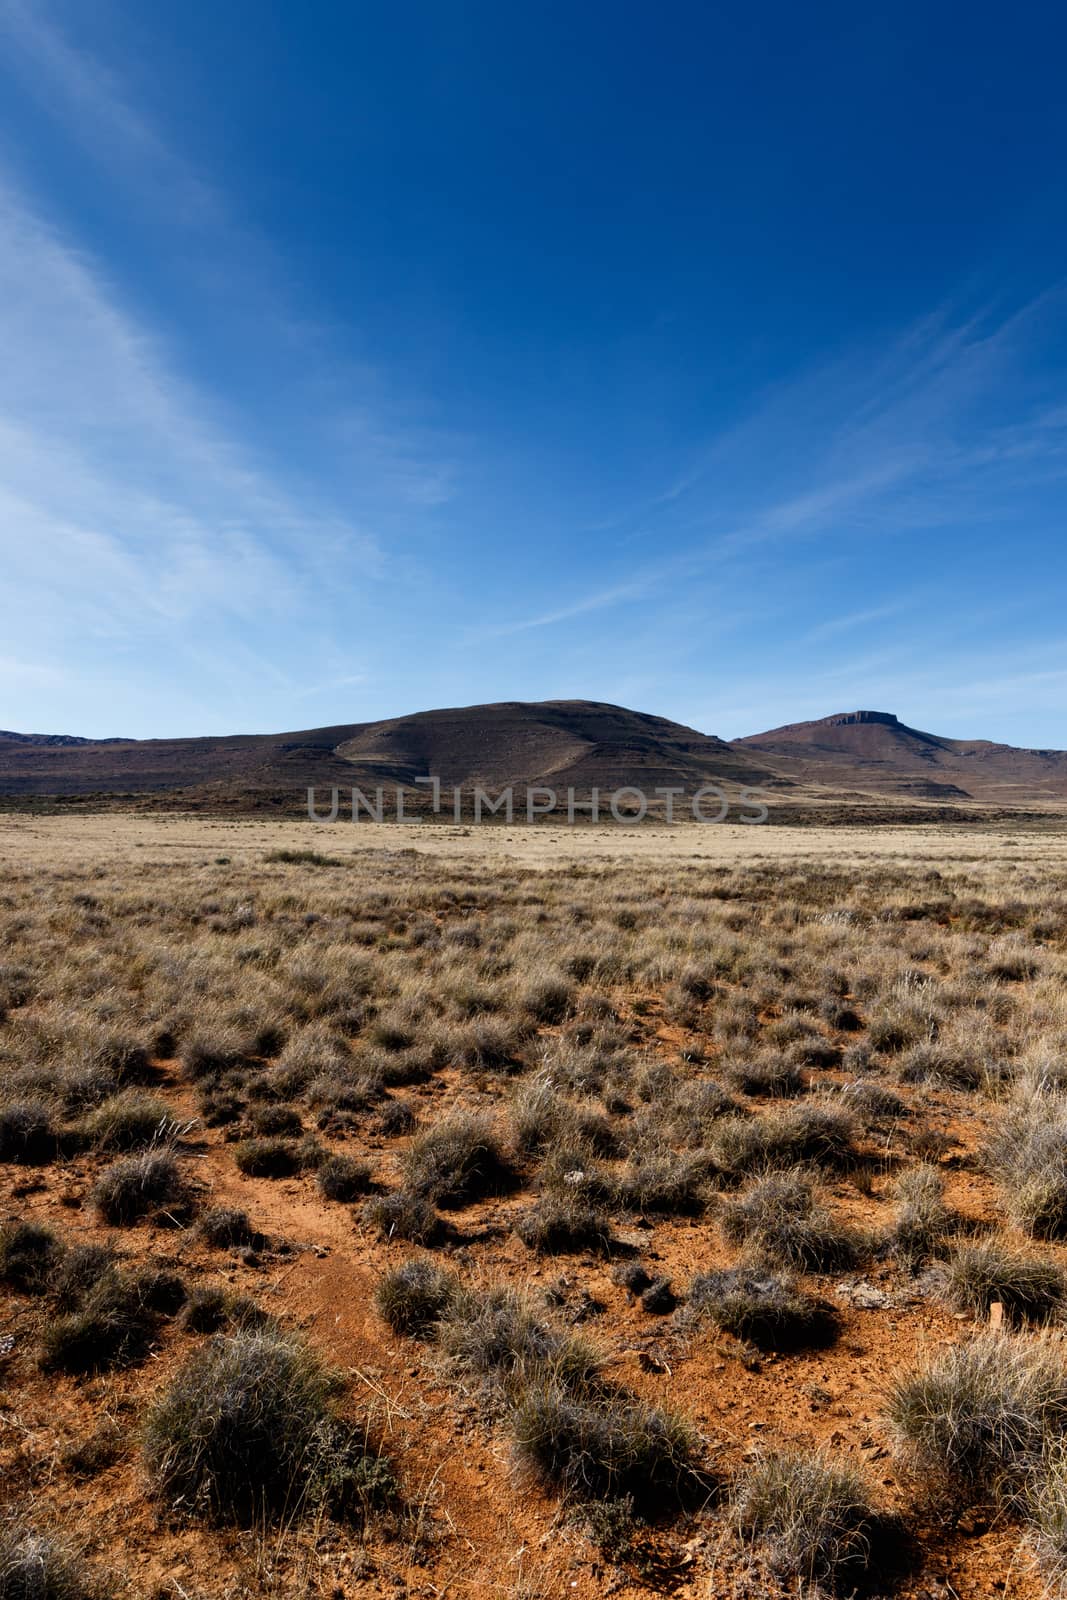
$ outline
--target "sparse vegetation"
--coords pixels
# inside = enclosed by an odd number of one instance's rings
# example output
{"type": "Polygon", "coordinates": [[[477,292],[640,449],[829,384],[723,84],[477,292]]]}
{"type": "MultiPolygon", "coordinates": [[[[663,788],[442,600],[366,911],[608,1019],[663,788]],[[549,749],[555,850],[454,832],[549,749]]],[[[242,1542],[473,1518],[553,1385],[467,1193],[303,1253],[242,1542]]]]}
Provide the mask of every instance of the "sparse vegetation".
{"type": "Polygon", "coordinates": [[[126,1090],[118,1095],[110,1097],[86,1115],[83,1125],[85,1137],[91,1145],[102,1152],[125,1152],[149,1145],[165,1136],[168,1130],[169,1114],[167,1104],[138,1090],[126,1090]]]}
{"type": "Polygon", "coordinates": [[[948,1296],[953,1305],[978,1317],[987,1317],[994,1302],[1002,1306],[1005,1319],[1010,1322],[1047,1321],[1061,1312],[1067,1302],[1067,1279],[1056,1261],[1007,1249],[994,1239],[959,1246],[947,1263],[946,1282],[948,1296]]]}
{"type": "Polygon", "coordinates": [[[459,1282],[455,1275],[430,1260],[414,1258],[386,1272],[376,1288],[376,1300],[380,1313],[393,1331],[411,1337],[425,1336],[436,1328],[458,1303],[460,1294],[459,1282]]]}
{"type": "Polygon", "coordinates": [[[1060,1332],[1067,1183],[1067,908],[1052,834],[1012,859],[982,858],[982,826],[934,872],[932,828],[885,848],[873,829],[857,862],[790,854],[730,860],[727,841],[673,858],[652,832],[624,863],[551,838],[549,867],[495,829],[492,859],[451,829],[419,831],[417,847],[361,848],[320,872],[263,857],[302,838],[288,823],[251,821],[263,847],[228,841],[77,862],[7,864],[0,930],[18,960],[1,972],[0,1280],[10,1292],[0,1362],[16,1433],[7,1460],[12,1502],[91,1518],[106,1499],[123,1513],[98,1522],[116,1571],[142,1570],[162,1515],[182,1585],[205,1600],[238,1590],[392,1586],[401,1546],[366,1514],[389,1499],[430,1586],[467,1581],[467,1539],[479,1544],[478,1583],[500,1587],[519,1539],[555,1585],[580,1533],[634,1581],[674,1583],[680,1543],[690,1586],[861,1590],[882,1572],[881,1518],[842,1465],[883,1441],[880,1384],[900,1459],[892,1494],[933,1572],[951,1571],[963,1538],[944,1500],[996,1519],[996,1552],[1026,1536],[1051,1580],[1067,1571],[1067,1475],[1058,1456],[1067,1410],[1060,1332]],[[710,1545],[700,1523],[665,1524],[709,1495],[697,1420],[731,1506],[710,1545]],[[417,1505],[405,1511],[362,1411],[375,1416],[417,1505]],[[305,1320],[317,1349],[353,1378],[350,1397],[292,1334],[305,1320]],[[486,1513],[476,1529],[448,1486],[470,1474],[486,1513]],[[147,1405],[158,1426],[139,1453],[134,1418],[147,1405]],[[324,1524],[351,1515],[365,1524],[355,1542],[324,1524]],[[974,1331],[998,1303],[1010,1332],[974,1331]],[[528,1474],[561,1506],[522,1492],[528,1474]],[[251,1522],[253,1538],[212,1524],[251,1522]]]}
{"type": "MultiPolygon", "coordinates": [[[[162,1313],[155,1301],[152,1281],[120,1270],[109,1262],[99,1275],[86,1273],[84,1284],[72,1283],[70,1275],[61,1287],[60,1303],[72,1307],[46,1323],[41,1340],[40,1365],[47,1371],[61,1371],[79,1375],[139,1364],[149,1354],[159,1330],[162,1313]]],[[[164,1307],[174,1302],[164,1299],[164,1307]]],[[[67,1266],[75,1265],[69,1256],[67,1266]]]]}
{"type": "Polygon", "coordinates": [[[466,1296],[456,1301],[440,1328],[440,1341],[446,1352],[461,1369],[483,1378],[491,1378],[509,1387],[522,1386],[537,1376],[551,1373],[554,1381],[578,1388],[592,1381],[599,1369],[600,1359],[585,1342],[555,1331],[534,1311],[527,1297],[507,1287],[495,1287],[480,1295],[466,1296]]]}
{"type": "Polygon", "coordinates": [[[214,1339],[189,1357],[149,1412],[144,1429],[144,1459],[155,1490],[164,1502],[189,1514],[247,1524],[263,1518],[296,1517],[323,1509],[336,1514],[363,1514],[396,1492],[391,1473],[371,1446],[365,1429],[343,1422],[335,1408],[329,1376],[301,1343],[273,1331],[244,1331],[214,1339]]]}
{"type": "Polygon", "coordinates": [[[402,1190],[367,1201],[363,1211],[363,1219],[375,1229],[381,1238],[387,1241],[396,1239],[427,1247],[439,1241],[444,1233],[444,1224],[434,1206],[421,1196],[402,1190]]]}
{"type": "Polygon", "coordinates": [[[369,1163],[343,1154],[338,1154],[326,1158],[317,1169],[316,1180],[319,1190],[325,1199],[343,1203],[350,1203],[366,1193],[371,1181],[371,1169],[369,1163]]]}
{"type": "Polygon", "coordinates": [[[986,1159],[1003,1186],[1005,1204],[1014,1221],[1037,1239],[1061,1239],[1067,1236],[1067,1097],[1052,1086],[1043,1086],[1031,1095],[1024,1095],[1001,1122],[989,1144],[986,1159]]]}
{"type": "Polygon", "coordinates": [[[514,1172],[488,1119],[482,1116],[463,1113],[453,1113],[440,1122],[416,1134],[403,1160],[406,1185],[410,1192],[443,1207],[460,1207],[489,1195],[505,1193],[514,1186],[514,1172]]]}
{"type": "Polygon", "coordinates": [[[852,1467],[813,1452],[768,1452],[743,1471],[734,1498],[735,1515],[742,1537],[759,1540],[771,1569],[783,1579],[796,1580],[799,1586],[824,1583],[834,1589],[843,1579],[853,1583],[870,1565],[875,1518],[865,1481],[852,1467]]]}
{"type": "Polygon", "coordinates": [[[0,1231],[0,1281],[8,1287],[26,1293],[39,1293],[48,1286],[54,1277],[61,1258],[61,1248],[52,1230],[41,1224],[30,1222],[13,1222],[4,1225],[0,1231]]]}
{"type": "Polygon", "coordinates": [[[198,1223],[198,1231],[207,1244],[213,1247],[223,1249],[242,1247],[254,1248],[262,1242],[262,1237],[251,1225],[247,1213],[238,1209],[226,1207],[213,1207],[201,1216],[198,1223]]]}
{"type": "Polygon", "coordinates": [[[1032,1540],[1040,1566],[1051,1582],[1061,1587],[1067,1575],[1067,1448],[1061,1439],[1048,1445],[1027,1500],[1026,1515],[1032,1540]]]}
{"type": "Polygon", "coordinates": [[[238,1169],[248,1177],[281,1178],[291,1176],[316,1166],[322,1158],[322,1148],[314,1142],[274,1136],[266,1136],[244,1140],[235,1147],[234,1158],[238,1169]]]}
{"type": "Polygon", "coordinates": [[[32,1528],[23,1523],[11,1522],[0,1534],[0,1600],[106,1600],[108,1591],[102,1580],[86,1562],[83,1553],[56,1534],[32,1528]]]}
{"type": "Polygon", "coordinates": [[[862,1243],[855,1231],[837,1222],[826,1209],[817,1203],[811,1183],[796,1171],[767,1177],[754,1185],[744,1196],[727,1204],[722,1211],[722,1230],[728,1242],[745,1245],[754,1260],[806,1271],[823,1272],[852,1265],[861,1254],[862,1243]]]}
{"type": "Polygon", "coordinates": [[[535,1205],[521,1215],[516,1223],[516,1232],[524,1244],[537,1254],[547,1255],[584,1252],[607,1253],[611,1246],[611,1224],[602,1211],[576,1194],[552,1194],[544,1197],[535,1205]]]}
{"type": "Polygon", "coordinates": [[[92,1188],[92,1199],[103,1220],[114,1226],[128,1226],[151,1214],[173,1214],[176,1210],[189,1206],[189,1192],[177,1159],[168,1150],[157,1150],[119,1160],[103,1171],[92,1188]]]}
{"type": "Polygon", "coordinates": [[[549,1378],[529,1384],[512,1413],[509,1424],[517,1461],[521,1467],[566,1496],[582,1500],[628,1503],[639,1517],[653,1517],[679,1504],[698,1483],[696,1437],[682,1418],[611,1391],[580,1393],[549,1378]]]}
{"type": "Polygon", "coordinates": [[[916,1466],[927,1473],[940,1487],[969,1499],[988,1494],[1003,1502],[1017,1500],[1031,1487],[1045,1455],[1067,1426],[1067,1367],[1058,1348],[1045,1342],[1022,1342],[1008,1335],[986,1334],[937,1356],[919,1372],[901,1377],[891,1390],[887,1410],[888,1423],[916,1466]]]}
{"type": "Polygon", "coordinates": [[[837,1320],[831,1309],[798,1290],[792,1279],[776,1273],[738,1268],[704,1273],[693,1280],[688,1294],[687,1321],[707,1319],[714,1327],[762,1350],[785,1351],[831,1343],[837,1331],[837,1320]]]}
{"type": "Polygon", "coordinates": [[[925,1164],[911,1169],[901,1175],[896,1185],[896,1193],[900,1206],[891,1237],[892,1246],[898,1257],[907,1268],[914,1271],[934,1258],[946,1254],[952,1234],[960,1227],[960,1219],[945,1205],[943,1178],[937,1169],[925,1164]]]}
{"type": "Polygon", "coordinates": [[[0,1104],[0,1161],[29,1165],[45,1164],[52,1159],[56,1151],[56,1137],[49,1109],[43,1103],[28,1099],[12,1099],[0,1104]]]}

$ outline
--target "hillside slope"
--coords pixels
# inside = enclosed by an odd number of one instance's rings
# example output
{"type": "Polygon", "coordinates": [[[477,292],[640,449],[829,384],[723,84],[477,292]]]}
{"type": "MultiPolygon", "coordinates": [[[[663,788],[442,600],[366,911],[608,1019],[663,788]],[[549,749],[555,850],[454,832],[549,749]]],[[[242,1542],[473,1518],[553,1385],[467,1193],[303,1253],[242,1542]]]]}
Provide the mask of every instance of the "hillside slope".
{"type": "Polygon", "coordinates": [[[783,786],[756,755],[665,719],[587,700],[537,703],[516,702],[432,711],[388,720],[278,734],[168,740],[57,742],[41,736],[0,736],[0,793],[13,796],[169,793],[231,799],[242,796],[287,803],[306,785],[411,784],[419,775],[437,775],[445,785],[549,785],[583,791],[634,784],[650,790],[659,785],[697,786],[720,779],[737,784],[768,782],[783,786]]]}
{"type": "Polygon", "coordinates": [[[1022,804],[1067,798],[1067,751],[1025,749],[983,740],[957,740],[924,732],[906,725],[890,712],[855,711],[785,726],[734,741],[734,748],[760,754],[780,773],[799,783],[839,788],[844,784],[871,792],[933,798],[968,798],[1022,804]]]}

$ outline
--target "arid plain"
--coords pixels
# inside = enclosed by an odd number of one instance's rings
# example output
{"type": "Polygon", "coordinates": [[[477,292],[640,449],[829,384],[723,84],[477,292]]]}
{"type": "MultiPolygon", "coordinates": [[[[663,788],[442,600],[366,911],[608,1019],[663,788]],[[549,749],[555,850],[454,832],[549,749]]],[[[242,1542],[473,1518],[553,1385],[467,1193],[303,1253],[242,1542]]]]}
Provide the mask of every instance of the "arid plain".
{"type": "Polygon", "coordinates": [[[1067,1352],[1061,1339],[1067,1292],[1067,831],[1053,814],[1037,827],[376,827],[113,813],[0,817],[2,1433],[5,1563],[42,1571],[64,1596],[417,1595],[758,1595],[805,1592],[1037,1597],[1067,1570],[1067,1352]]]}

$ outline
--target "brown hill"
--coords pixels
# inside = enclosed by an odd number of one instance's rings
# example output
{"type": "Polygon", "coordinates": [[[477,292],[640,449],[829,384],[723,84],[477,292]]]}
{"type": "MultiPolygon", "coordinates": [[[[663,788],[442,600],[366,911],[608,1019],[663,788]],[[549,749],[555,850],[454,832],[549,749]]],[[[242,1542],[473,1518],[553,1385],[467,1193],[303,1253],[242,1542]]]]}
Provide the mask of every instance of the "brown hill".
{"type": "Polygon", "coordinates": [[[1019,809],[1067,801],[1067,752],[1019,749],[986,741],[958,741],[911,728],[889,712],[855,711],[786,726],[729,743],[666,719],[605,703],[574,701],[512,702],[429,711],[385,720],[276,734],[160,740],[87,740],[76,736],[0,733],[0,794],[26,801],[41,797],[118,796],[204,806],[299,807],[306,787],[411,785],[418,776],[437,775],[446,787],[546,785],[587,795],[590,789],[683,787],[690,793],[706,782],[770,787],[792,803],[864,805],[874,799],[913,804],[918,816],[972,802],[1019,809]]]}
{"type": "Polygon", "coordinates": [[[959,798],[1022,805],[1067,799],[1067,752],[1019,748],[982,740],[957,740],[913,729],[888,712],[856,711],[789,725],[734,741],[734,748],[757,752],[781,775],[791,777],[796,783],[840,789],[843,785],[873,793],[934,799],[959,798]]]}
{"type": "Polygon", "coordinates": [[[660,717],[604,703],[580,701],[550,701],[537,703],[510,702],[427,712],[368,725],[339,747],[337,753],[360,768],[392,782],[411,782],[418,775],[436,773],[445,784],[483,783],[497,786],[539,783],[583,789],[634,784],[649,790],[658,785],[685,783],[691,787],[718,778],[756,784],[770,775],[765,764],[719,739],[660,717]]]}
{"type": "Polygon", "coordinates": [[[75,741],[64,736],[0,735],[0,794],[22,797],[100,794],[150,795],[292,804],[306,786],[410,784],[419,776],[434,774],[446,785],[547,785],[584,792],[595,786],[607,791],[631,783],[650,791],[657,786],[680,785],[692,789],[708,781],[789,786],[753,754],[663,718],[586,700],[534,703],[513,702],[424,712],[401,718],[279,734],[164,740],[75,741]]]}

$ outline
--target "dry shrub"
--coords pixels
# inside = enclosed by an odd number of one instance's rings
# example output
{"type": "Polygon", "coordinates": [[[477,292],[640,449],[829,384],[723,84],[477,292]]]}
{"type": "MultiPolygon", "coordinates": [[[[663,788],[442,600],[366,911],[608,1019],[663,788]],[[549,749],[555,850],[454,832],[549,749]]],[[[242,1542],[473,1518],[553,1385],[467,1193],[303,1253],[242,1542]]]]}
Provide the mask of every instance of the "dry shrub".
{"type": "Polygon", "coordinates": [[[999,1302],[1008,1321],[1015,1323],[1030,1321],[1043,1322],[1061,1314],[1067,1301],[1067,1278],[1057,1261],[1011,1250],[993,1239],[960,1246],[949,1259],[946,1269],[946,1289],[949,1300],[959,1310],[968,1311],[977,1317],[987,1317],[993,1302],[999,1302]]]}
{"type": "Polygon", "coordinates": [[[104,1221],[114,1226],[128,1226],[149,1215],[184,1210],[189,1206],[190,1194],[177,1159],[169,1150],[150,1150],[140,1155],[126,1157],[110,1166],[98,1177],[91,1191],[92,1201],[104,1221]]]}
{"type": "Polygon", "coordinates": [[[734,1513],[742,1538],[758,1540],[770,1568],[782,1578],[797,1582],[799,1593],[805,1585],[825,1584],[834,1589],[843,1579],[853,1583],[866,1572],[871,1560],[873,1535],[878,1519],[872,1509],[867,1485],[856,1469],[813,1451],[785,1451],[766,1454],[744,1468],[734,1493],[734,1513]]]}
{"type": "Polygon", "coordinates": [[[891,1428],[915,1467],[933,1486],[973,1501],[989,1494],[1000,1502],[1017,1501],[1035,1481],[1045,1454],[1067,1429],[1067,1371],[1059,1348],[1043,1341],[1025,1342],[1006,1334],[988,1333],[934,1357],[921,1371],[900,1377],[890,1392],[886,1414],[891,1428]]]}
{"type": "Polygon", "coordinates": [[[837,1319],[832,1309],[800,1291],[790,1277],[775,1273],[735,1267],[696,1276],[690,1287],[684,1321],[687,1326],[707,1320],[720,1330],[766,1351],[785,1351],[817,1347],[831,1343],[837,1332],[837,1319]]]}
{"type": "Polygon", "coordinates": [[[816,1201],[812,1185],[802,1174],[794,1172],[768,1176],[750,1189],[744,1196],[724,1206],[721,1227],[728,1242],[745,1245],[755,1260],[812,1272],[824,1272],[853,1265],[862,1252],[862,1241],[853,1230],[839,1223],[816,1201]]]}
{"type": "Polygon", "coordinates": [[[247,1525],[284,1516],[288,1520],[322,1510],[337,1514],[364,1514],[396,1492],[391,1472],[370,1444],[366,1428],[343,1421],[335,1408],[333,1380],[306,1347],[277,1331],[245,1331],[217,1337],[192,1353],[158,1397],[145,1422],[143,1441],[145,1462],[154,1489],[167,1504],[186,1513],[247,1525]]]}
{"type": "Polygon", "coordinates": [[[488,1196],[506,1193],[515,1185],[515,1173],[488,1119],[477,1114],[455,1112],[438,1123],[417,1133],[402,1161],[406,1186],[413,1193],[444,1207],[461,1207],[488,1196]]]}

